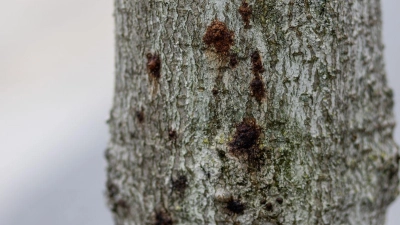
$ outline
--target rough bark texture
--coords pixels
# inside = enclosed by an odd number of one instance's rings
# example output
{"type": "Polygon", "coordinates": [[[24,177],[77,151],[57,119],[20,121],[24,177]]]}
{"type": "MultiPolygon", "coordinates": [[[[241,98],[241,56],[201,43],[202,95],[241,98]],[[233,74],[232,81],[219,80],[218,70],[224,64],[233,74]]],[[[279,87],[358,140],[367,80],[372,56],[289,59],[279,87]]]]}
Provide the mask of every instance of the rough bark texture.
{"type": "Polygon", "coordinates": [[[392,138],[394,124],[392,91],[388,88],[383,63],[380,2],[376,0],[335,1],[331,0],[219,0],[115,0],[116,42],[116,82],[114,103],[109,120],[111,139],[106,154],[108,169],[107,196],[117,224],[307,224],[384,224],[385,210],[398,194],[398,149],[392,138]]]}

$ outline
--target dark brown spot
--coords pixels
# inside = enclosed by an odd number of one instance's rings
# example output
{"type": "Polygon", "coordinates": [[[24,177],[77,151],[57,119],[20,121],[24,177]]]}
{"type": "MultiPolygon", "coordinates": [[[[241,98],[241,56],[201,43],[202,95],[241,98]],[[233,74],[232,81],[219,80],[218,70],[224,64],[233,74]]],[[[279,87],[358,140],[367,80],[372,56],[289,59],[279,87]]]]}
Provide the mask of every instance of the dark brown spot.
{"type": "Polygon", "coordinates": [[[213,88],[212,93],[214,96],[218,95],[219,92],[217,88],[213,88]]]}
{"type": "Polygon", "coordinates": [[[217,150],[218,157],[222,160],[224,160],[226,157],[226,153],[222,150],[217,150]]]}
{"type": "Polygon", "coordinates": [[[262,73],[266,70],[263,67],[261,57],[258,51],[254,51],[251,56],[252,66],[253,73],[256,75],[260,73],[262,73]]]}
{"type": "Polygon", "coordinates": [[[272,203],[268,202],[265,206],[265,209],[268,211],[273,211],[273,207],[272,203]]]}
{"type": "Polygon", "coordinates": [[[258,102],[260,102],[264,99],[266,94],[265,93],[265,86],[263,81],[259,75],[256,75],[253,79],[250,84],[251,94],[254,98],[255,97],[258,102]]]}
{"type": "Polygon", "coordinates": [[[170,129],[168,133],[168,136],[170,140],[176,140],[177,138],[177,132],[174,130],[170,129]]]}
{"type": "Polygon", "coordinates": [[[230,149],[230,153],[236,157],[241,158],[245,160],[252,166],[259,169],[262,163],[263,159],[263,155],[259,147],[259,138],[261,134],[261,129],[256,123],[255,118],[246,118],[236,126],[236,131],[233,137],[233,140],[229,143],[230,149]]]}
{"type": "Polygon", "coordinates": [[[249,22],[250,24],[250,18],[252,14],[252,9],[246,1],[247,0],[243,0],[242,3],[242,4],[239,8],[239,10],[238,10],[245,24],[245,28],[250,28],[249,22]]]}
{"type": "Polygon", "coordinates": [[[185,191],[188,186],[188,181],[186,176],[181,174],[174,180],[173,178],[172,183],[172,187],[173,191],[174,191],[180,194],[181,195],[183,195],[185,191]]]}
{"type": "Polygon", "coordinates": [[[119,193],[119,189],[113,182],[109,181],[107,181],[107,189],[109,198],[113,198],[119,193]]]}
{"type": "Polygon", "coordinates": [[[143,123],[145,119],[144,112],[143,108],[141,111],[136,111],[136,115],[137,119],[139,122],[139,123],[143,123]]]}
{"type": "Polygon", "coordinates": [[[229,145],[230,145],[232,149],[231,150],[238,153],[243,150],[248,149],[256,145],[259,137],[261,133],[261,128],[257,126],[256,122],[254,118],[244,118],[243,121],[236,126],[236,132],[232,141],[229,145]]]}
{"type": "Polygon", "coordinates": [[[173,221],[170,215],[165,209],[161,209],[161,210],[156,211],[155,216],[155,221],[154,225],[172,225],[173,223],[173,221]]]}
{"type": "Polygon", "coordinates": [[[277,197],[276,200],[277,203],[282,204],[283,202],[283,198],[279,197],[277,197]]]}
{"type": "Polygon", "coordinates": [[[243,214],[243,213],[245,209],[245,206],[240,200],[236,200],[232,199],[228,201],[227,204],[226,208],[232,213],[237,214],[243,214]]]}
{"type": "Polygon", "coordinates": [[[238,63],[237,56],[237,54],[236,53],[232,53],[230,56],[230,60],[229,64],[231,68],[235,68],[238,63]]]}
{"type": "Polygon", "coordinates": [[[119,200],[113,204],[112,211],[115,213],[120,213],[124,215],[126,215],[128,212],[130,207],[129,206],[125,200],[121,199],[119,200]]]}
{"type": "Polygon", "coordinates": [[[146,55],[147,59],[147,67],[148,71],[152,78],[159,79],[161,75],[160,73],[161,67],[161,62],[160,58],[158,54],[153,54],[149,53],[146,55]]]}
{"type": "Polygon", "coordinates": [[[226,55],[228,54],[231,47],[234,43],[234,33],[226,27],[225,23],[222,22],[218,20],[214,20],[207,28],[205,35],[203,36],[203,40],[205,44],[209,47],[213,46],[215,50],[218,54],[226,55]]]}
{"type": "Polygon", "coordinates": [[[262,205],[266,204],[266,200],[264,199],[262,200],[260,200],[260,204],[262,205]]]}

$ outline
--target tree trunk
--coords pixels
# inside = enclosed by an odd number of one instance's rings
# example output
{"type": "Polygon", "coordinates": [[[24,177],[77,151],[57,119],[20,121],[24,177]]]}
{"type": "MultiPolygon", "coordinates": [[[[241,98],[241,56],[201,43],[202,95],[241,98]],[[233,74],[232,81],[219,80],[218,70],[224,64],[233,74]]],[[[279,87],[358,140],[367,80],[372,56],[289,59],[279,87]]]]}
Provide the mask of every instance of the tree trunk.
{"type": "Polygon", "coordinates": [[[393,94],[387,83],[384,70],[380,0],[354,1],[324,0],[211,0],[115,0],[116,42],[116,77],[114,102],[109,121],[111,139],[106,154],[108,169],[107,196],[116,224],[154,224],[158,225],[195,224],[306,224],[358,224],[384,225],[386,208],[395,199],[398,189],[398,149],[392,137],[395,123],[393,112],[393,94]]]}

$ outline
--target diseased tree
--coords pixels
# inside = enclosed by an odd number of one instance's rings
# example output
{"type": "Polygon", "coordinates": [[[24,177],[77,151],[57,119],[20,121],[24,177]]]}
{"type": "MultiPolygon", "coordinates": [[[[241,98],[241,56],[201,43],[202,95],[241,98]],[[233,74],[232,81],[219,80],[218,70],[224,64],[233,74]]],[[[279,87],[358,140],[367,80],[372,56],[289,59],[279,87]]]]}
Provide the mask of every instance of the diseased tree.
{"type": "Polygon", "coordinates": [[[251,0],[247,1],[235,0],[115,0],[116,42],[116,77],[114,102],[109,121],[111,139],[106,154],[108,169],[107,196],[117,224],[152,224],[156,225],[197,224],[306,224],[355,224],[383,225],[387,207],[396,198],[398,187],[398,149],[392,138],[395,122],[392,110],[393,95],[386,82],[383,59],[381,33],[381,13],[379,0],[251,0]]]}

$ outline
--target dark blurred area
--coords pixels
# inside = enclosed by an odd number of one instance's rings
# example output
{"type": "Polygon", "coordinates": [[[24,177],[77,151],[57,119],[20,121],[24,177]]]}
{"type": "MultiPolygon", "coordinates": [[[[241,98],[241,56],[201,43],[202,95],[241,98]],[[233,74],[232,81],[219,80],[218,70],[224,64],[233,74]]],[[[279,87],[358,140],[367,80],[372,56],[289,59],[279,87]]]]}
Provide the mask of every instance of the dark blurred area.
{"type": "MultiPolygon", "coordinates": [[[[17,0],[0,2],[0,157],[0,225],[21,225],[25,224],[56,225],[82,224],[89,225],[109,225],[113,223],[111,214],[107,208],[104,196],[106,162],[103,155],[108,141],[108,129],[105,122],[111,107],[114,81],[114,53],[113,2],[104,0],[68,1],[34,0],[17,0]]],[[[386,66],[389,82],[395,93],[395,113],[400,120],[400,54],[400,13],[400,2],[395,0],[383,0],[384,37],[386,66]]],[[[400,199],[391,206],[388,215],[388,225],[400,225],[400,199]]],[[[400,144],[400,134],[397,126],[395,137],[400,144]]]]}

